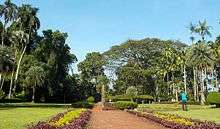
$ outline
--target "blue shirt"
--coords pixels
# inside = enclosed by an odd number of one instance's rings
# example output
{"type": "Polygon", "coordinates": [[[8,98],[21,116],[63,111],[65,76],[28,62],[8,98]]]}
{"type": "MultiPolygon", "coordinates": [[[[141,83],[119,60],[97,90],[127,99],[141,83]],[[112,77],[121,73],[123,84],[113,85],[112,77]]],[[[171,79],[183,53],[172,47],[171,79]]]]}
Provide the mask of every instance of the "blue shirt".
{"type": "Polygon", "coordinates": [[[185,93],[181,93],[181,100],[183,101],[187,101],[187,94],[185,93]]]}

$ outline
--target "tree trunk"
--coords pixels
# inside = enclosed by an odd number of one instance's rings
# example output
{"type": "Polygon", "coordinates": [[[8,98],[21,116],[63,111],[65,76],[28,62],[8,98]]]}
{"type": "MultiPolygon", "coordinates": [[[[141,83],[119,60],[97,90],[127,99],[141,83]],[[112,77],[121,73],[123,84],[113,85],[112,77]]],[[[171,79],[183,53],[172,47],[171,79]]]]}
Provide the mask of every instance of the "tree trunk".
{"type": "Polygon", "coordinates": [[[195,69],[196,75],[195,73],[196,81],[196,89],[197,101],[199,101],[199,84],[198,86],[199,82],[198,84],[199,77],[198,73],[199,75],[198,68],[196,66],[195,69]]]}
{"type": "Polygon", "coordinates": [[[5,20],[3,27],[2,36],[1,34],[1,39],[2,41],[1,42],[3,48],[4,45],[4,38],[6,25],[6,21],[5,20]]]}
{"type": "Polygon", "coordinates": [[[187,93],[186,78],[186,67],[185,64],[183,69],[184,77],[184,92],[187,93]]]}
{"type": "Polygon", "coordinates": [[[175,99],[177,103],[178,101],[178,87],[176,87],[175,90],[175,99]]]}
{"type": "Polygon", "coordinates": [[[215,72],[215,86],[218,90],[218,74],[216,69],[215,72]]]}
{"type": "Polygon", "coordinates": [[[204,105],[205,100],[204,89],[204,85],[203,74],[203,70],[204,72],[203,67],[200,72],[200,78],[201,92],[201,104],[204,105]]]}
{"type": "Polygon", "coordinates": [[[8,97],[10,100],[12,93],[12,89],[13,83],[14,73],[14,69],[13,69],[11,77],[10,85],[8,97]]]}
{"type": "Polygon", "coordinates": [[[14,94],[16,90],[17,81],[20,68],[21,62],[25,53],[27,46],[26,44],[19,59],[17,66],[15,78],[15,84],[13,90],[14,94]]]}
{"type": "MultiPolygon", "coordinates": [[[[176,87],[175,89],[175,84],[174,80],[175,82],[175,77],[173,72],[171,73],[172,75],[172,95],[175,95],[176,87]]],[[[175,98],[173,101],[177,101],[175,98]]]]}
{"type": "MultiPolygon", "coordinates": [[[[0,83],[1,85],[2,78],[2,74],[0,72],[0,83]]],[[[1,89],[0,88],[0,90],[1,90],[1,89]]]]}
{"type": "Polygon", "coordinates": [[[101,101],[104,108],[105,98],[105,85],[102,85],[102,94],[101,101]]]}
{"type": "Polygon", "coordinates": [[[4,85],[4,80],[5,82],[4,78],[2,78],[0,90],[1,88],[1,91],[4,85]]]}
{"type": "Polygon", "coordinates": [[[171,86],[169,84],[169,73],[167,71],[166,82],[167,80],[168,91],[168,95],[170,95],[171,91],[171,86]]]}
{"type": "Polygon", "coordinates": [[[197,89],[196,76],[196,70],[194,66],[193,68],[193,81],[194,85],[193,83],[193,89],[194,101],[198,100],[197,99],[197,89]]]}
{"type": "Polygon", "coordinates": [[[32,98],[32,103],[34,103],[35,97],[35,87],[33,87],[32,91],[33,89],[32,98]]]}
{"type": "Polygon", "coordinates": [[[207,88],[207,68],[205,68],[204,71],[204,77],[205,75],[204,84],[204,91],[206,94],[207,88]]]}

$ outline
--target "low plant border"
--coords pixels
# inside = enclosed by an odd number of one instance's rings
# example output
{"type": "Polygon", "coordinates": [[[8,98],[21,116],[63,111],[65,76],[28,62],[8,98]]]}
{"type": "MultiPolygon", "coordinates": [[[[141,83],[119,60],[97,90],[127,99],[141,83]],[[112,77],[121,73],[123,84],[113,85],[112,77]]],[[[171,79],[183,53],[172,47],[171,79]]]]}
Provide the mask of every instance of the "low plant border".
{"type": "Polygon", "coordinates": [[[220,129],[220,125],[217,124],[213,122],[207,121],[193,120],[195,119],[181,117],[177,115],[173,115],[173,116],[177,116],[175,117],[185,119],[193,123],[193,125],[185,125],[178,123],[177,123],[170,121],[165,120],[154,115],[153,116],[153,111],[145,112],[138,111],[132,110],[125,110],[128,112],[137,116],[142,117],[143,117],[150,120],[160,124],[160,125],[164,125],[162,126],[173,129],[220,129]]]}
{"type": "Polygon", "coordinates": [[[55,122],[59,120],[60,118],[64,117],[65,114],[71,111],[73,110],[71,110],[61,113],[59,113],[54,117],[53,117],[48,121],[40,121],[36,124],[32,124],[27,127],[27,129],[83,129],[87,124],[89,120],[91,115],[91,111],[87,109],[87,110],[81,113],[79,117],[71,121],[70,123],[60,127],[57,127],[50,124],[50,122],[55,122]]]}

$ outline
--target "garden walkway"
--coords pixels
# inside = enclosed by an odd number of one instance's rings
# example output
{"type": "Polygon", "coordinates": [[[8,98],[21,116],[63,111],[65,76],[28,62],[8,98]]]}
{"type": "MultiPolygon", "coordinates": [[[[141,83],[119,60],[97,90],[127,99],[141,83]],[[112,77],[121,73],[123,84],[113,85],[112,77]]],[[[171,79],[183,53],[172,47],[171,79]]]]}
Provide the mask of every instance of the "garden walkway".
{"type": "Polygon", "coordinates": [[[142,118],[136,116],[123,111],[114,110],[104,111],[101,110],[100,106],[96,106],[92,111],[91,119],[90,120],[88,124],[88,128],[86,129],[168,129],[156,123],[146,119],[142,118]]]}

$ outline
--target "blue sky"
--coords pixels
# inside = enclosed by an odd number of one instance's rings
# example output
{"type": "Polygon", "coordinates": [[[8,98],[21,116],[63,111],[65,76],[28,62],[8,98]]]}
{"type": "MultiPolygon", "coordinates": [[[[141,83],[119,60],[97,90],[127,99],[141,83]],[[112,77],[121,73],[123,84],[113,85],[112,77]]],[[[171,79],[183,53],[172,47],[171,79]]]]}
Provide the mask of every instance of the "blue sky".
{"type": "Polygon", "coordinates": [[[102,52],[109,49],[113,45],[119,44],[129,39],[140,39],[148,37],[155,37],[163,39],[168,39],[179,40],[187,43],[189,40],[190,33],[187,28],[190,22],[196,23],[200,20],[206,19],[208,22],[214,29],[212,30],[213,38],[220,34],[220,26],[218,23],[220,20],[220,14],[219,12],[220,0],[13,0],[16,4],[29,3],[40,8],[39,15],[41,22],[41,30],[48,29],[60,30],[69,34],[68,43],[71,47],[73,53],[74,53],[81,62],[85,57],[86,53],[94,51],[98,51],[102,52]]]}

